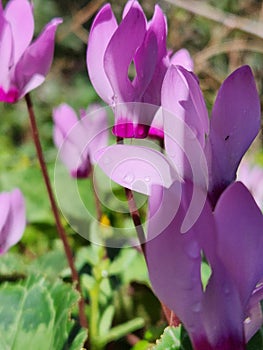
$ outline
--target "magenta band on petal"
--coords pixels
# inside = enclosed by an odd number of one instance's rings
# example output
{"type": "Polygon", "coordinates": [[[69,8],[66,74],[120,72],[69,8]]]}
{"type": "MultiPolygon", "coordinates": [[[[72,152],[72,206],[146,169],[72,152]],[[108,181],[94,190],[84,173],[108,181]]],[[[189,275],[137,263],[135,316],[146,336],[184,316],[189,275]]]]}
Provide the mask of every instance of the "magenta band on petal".
{"type": "Polygon", "coordinates": [[[0,86],[0,102],[13,103],[17,101],[18,99],[19,93],[17,89],[16,88],[12,88],[7,91],[9,92],[5,92],[0,86]]]}

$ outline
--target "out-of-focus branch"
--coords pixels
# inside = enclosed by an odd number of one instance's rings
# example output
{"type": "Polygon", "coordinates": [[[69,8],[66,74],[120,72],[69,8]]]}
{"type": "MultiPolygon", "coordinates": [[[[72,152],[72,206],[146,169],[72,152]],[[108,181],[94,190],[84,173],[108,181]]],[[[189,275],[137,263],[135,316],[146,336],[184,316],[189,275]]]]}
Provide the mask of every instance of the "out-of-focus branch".
{"type": "Polygon", "coordinates": [[[230,40],[232,41],[228,41],[221,43],[216,44],[209,46],[196,54],[194,57],[195,65],[195,71],[198,72],[207,66],[207,60],[212,57],[222,53],[227,53],[237,51],[245,51],[258,52],[263,54],[263,47],[262,47],[256,43],[250,42],[243,40],[230,40]]]}
{"type": "Polygon", "coordinates": [[[231,29],[237,29],[242,31],[256,36],[262,39],[263,37],[263,22],[261,22],[242,17],[232,14],[223,11],[208,4],[203,1],[195,0],[164,0],[173,5],[181,8],[193,13],[204,17],[214,21],[222,24],[227,27],[231,29]]]}
{"type": "Polygon", "coordinates": [[[86,43],[88,38],[88,34],[86,33],[82,27],[83,24],[89,20],[102,5],[105,1],[106,0],[94,0],[90,2],[86,5],[86,6],[81,9],[73,16],[70,25],[67,21],[63,26],[62,24],[61,29],[58,35],[58,41],[62,41],[68,34],[72,32],[76,34],[80,39],[86,43]]]}

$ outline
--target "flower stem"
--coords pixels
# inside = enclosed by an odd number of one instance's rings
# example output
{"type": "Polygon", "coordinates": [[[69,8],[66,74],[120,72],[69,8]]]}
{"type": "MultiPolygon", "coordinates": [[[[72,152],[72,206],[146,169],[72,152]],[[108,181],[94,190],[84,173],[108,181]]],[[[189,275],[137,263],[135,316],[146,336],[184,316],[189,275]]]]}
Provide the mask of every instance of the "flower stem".
{"type": "Polygon", "coordinates": [[[33,140],[35,145],[36,151],[40,166],[44,181],[48,194],[51,207],[59,236],[62,241],[65,253],[71,272],[72,279],[76,286],[77,291],[80,293],[80,299],[78,304],[79,308],[79,315],[80,323],[82,327],[87,328],[87,322],[85,314],[85,302],[82,296],[81,291],[79,277],[78,273],[75,267],[74,262],[73,256],[66,234],[63,226],[61,222],[60,215],[55,199],[47,169],[46,164],[44,158],[42,147],[40,142],[38,129],[32,102],[32,101],[30,96],[28,92],[25,96],[31,127],[33,140]]]}
{"type": "MultiPolygon", "coordinates": [[[[128,204],[131,217],[133,221],[140,244],[143,253],[146,260],[145,247],[145,239],[146,239],[144,231],[141,220],[139,211],[136,205],[132,190],[125,188],[125,192],[128,204]]],[[[118,144],[123,144],[123,138],[117,137],[116,140],[118,144]]]]}

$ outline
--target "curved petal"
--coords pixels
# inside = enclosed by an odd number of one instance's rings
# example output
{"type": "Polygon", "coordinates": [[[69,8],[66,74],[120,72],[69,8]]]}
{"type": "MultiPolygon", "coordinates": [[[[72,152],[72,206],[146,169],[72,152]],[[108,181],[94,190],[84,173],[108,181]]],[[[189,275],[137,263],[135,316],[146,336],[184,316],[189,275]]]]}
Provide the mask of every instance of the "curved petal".
{"type": "Polygon", "coordinates": [[[32,6],[28,0],[12,0],[7,3],[5,10],[5,16],[6,20],[10,23],[12,31],[14,48],[13,56],[14,62],[12,63],[16,64],[26,49],[29,45],[33,37],[34,31],[34,21],[32,9],[32,6]]]}
{"type": "Polygon", "coordinates": [[[157,40],[158,52],[158,61],[162,60],[167,54],[166,40],[167,34],[167,23],[166,18],[163,12],[159,6],[155,4],[155,9],[154,14],[152,19],[148,24],[148,32],[153,32],[155,35],[157,40]]]}
{"type": "Polygon", "coordinates": [[[97,163],[106,174],[114,181],[122,186],[141,193],[150,194],[152,185],[156,184],[169,187],[178,177],[175,171],[166,157],[155,150],[144,147],[128,145],[114,145],[106,148],[97,154],[97,163]]]}
{"type": "Polygon", "coordinates": [[[4,227],[5,224],[7,219],[10,208],[11,203],[10,202],[10,197],[9,193],[5,192],[0,194],[0,210],[1,214],[0,219],[0,240],[4,239],[1,232],[4,227]]]}
{"type": "Polygon", "coordinates": [[[20,92],[19,98],[23,97],[25,94],[38,86],[43,82],[50,69],[52,62],[54,53],[55,39],[55,35],[57,27],[61,22],[62,24],[62,19],[56,18],[46,25],[46,26],[40,35],[26,50],[16,66],[13,79],[15,84],[18,88],[20,92]]]}
{"type": "MultiPolygon", "coordinates": [[[[208,283],[205,293],[202,305],[202,319],[206,332],[208,341],[211,347],[211,350],[233,350],[245,350],[245,342],[243,328],[243,323],[244,311],[241,304],[237,288],[228,272],[224,267],[222,263],[218,260],[213,267],[213,273],[208,283]]],[[[196,347],[198,350],[205,349],[205,347],[196,347]]]]}
{"type": "Polygon", "coordinates": [[[105,71],[114,93],[114,97],[111,103],[126,102],[132,102],[134,98],[135,90],[128,76],[128,70],[137,49],[142,45],[146,31],[146,21],[145,16],[141,9],[137,6],[132,5],[117,29],[112,36],[106,50],[104,58],[104,65],[105,71]]]}
{"type": "Polygon", "coordinates": [[[54,142],[57,147],[60,148],[64,140],[64,139],[70,131],[75,125],[78,121],[78,118],[74,110],[68,105],[64,103],[53,109],[54,131],[54,142]]]}
{"type": "Polygon", "coordinates": [[[111,9],[110,4],[106,4],[100,11],[96,16],[90,31],[86,59],[89,76],[92,83],[96,91],[101,98],[106,102],[110,104],[112,100],[114,94],[111,86],[105,72],[104,67],[104,56],[106,49],[113,34],[117,28],[117,24],[116,19],[111,9]]]}
{"type": "MultiPolygon", "coordinates": [[[[209,129],[209,120],[205,102],[196,77],[190,72],[181,66],[170,66],[165,76],[162,88],[162,105],[164,109],[172,112],[175,116],[183,121],[190,127],[202,146],[204,146],[205,140],[205,134],[207,134],[209,129]]],[[[164,124],[165,129],[172,130],[176,135],[176,131],[172,124],[172,120],[168,119],[164,124]]],[[[167,145],[169,149],[171,145],[167,145]]]]}
{"type": "Polygon", "coordinates": [[[209,231],[212,218],[212,213],[210,208],[206,205],[203,209],[203,213],[197,223],[185,234],[181,234],[181,227],[189,205],[192,188],[188,183],[184,184],[179,184],[178,182],[173,184],[171,188],[167,189],[156,186],[153,186],[152,192],[149,198],[149,217],[148,234],[146,246],[146,257],[151,283],[156,294],[169,308],[173,310],[185,326],[191,338],[195,338],[206,337],[202,323],[202,313],[201,304],[203,296],[202,286],[200,273],[201,261],[201,247],[199,241],[199,236],[200,232],[209,231]]]}
{"type": "MultiPolygon", "coordinates": [[[[12,61],[13,43],[11,28],[9,24],[5,19],[3,13],[4,12],[0,12],[0,53],[1,61],[0,74],[0,87],[3,91],[3,94],[8,92],[10,85],[9,68],[12,61]]],[[[1,102],[6,100],[4,98],[0,98],[1,102]]]]}
{"type": "Polygon", "coordinates": [[[189,51],[184,48],[182,48],[173,54],[173,55],[170,59],[170,64],[173,65],[178,65],[182,66],[189,71],[193,71],[194,69],[194,64],[193,60],[190,55],[189,51]]]}
{"type": "Polygon", "coordinates": [[[136,75],[134,79],[133,83],[135,90],[136,95],[134,100],[140,101],[143,94],[151,81],[156,68],[158,49],[156,35],[152,32],[147,32],[146,36],[142,45],[138,49],[134,58],[134,62],[136,69],[136,75]]]}
{"type": "Polygon", "coordinates": [[[5,224],[2,230],[1,235],[1,241],[0,254],[4,253],[12,246],[18,242],[21,238],[25,229],[26,223],[25,205],[23,196],[19,189],[15,189],[9,194],[10,198],[10,204],[8,216],[5,224]]]}
{"type": "Polygon", "coordinates": [[[82,115],[81,120],[84,127],[87,132],[88,137],[89,141],[88,147],[90,160],[92,164],[96,164],[95,154],[101,149],[108,145],[109,133],[109,128],[107,118],[107,113],[105,109],[98,105],[94,104],[89,106],[85,114],[86,115],[82,115]]]}
{"type": "Polygon", "coordinates": [[[242,157],[258,133],[260,128],[260,103],[253,75],[251,69],[247,66],[243,66],[231,74],[223,83],[219,91],[213,108],[211,122],[211,128],[207,146],[208,161],[210,164],[210,184],[209,189],[212,197],[218,198],[220,194],[229,183],[233,182],[236,176],[237,168],[242,157]]]}
{"type": "Polygon", "coordinates": [[[220,197],[215,209],[215,216],[218,232],[218,253],[232,278],[234,280],[238,290],[243,308],[246,308],[250,297],[256,285],[263,276],[263,262],[262,258],[263,244],[263,217],[261,212],[247,188],[241,182],[236,182],[227,188],[220,197]]]}

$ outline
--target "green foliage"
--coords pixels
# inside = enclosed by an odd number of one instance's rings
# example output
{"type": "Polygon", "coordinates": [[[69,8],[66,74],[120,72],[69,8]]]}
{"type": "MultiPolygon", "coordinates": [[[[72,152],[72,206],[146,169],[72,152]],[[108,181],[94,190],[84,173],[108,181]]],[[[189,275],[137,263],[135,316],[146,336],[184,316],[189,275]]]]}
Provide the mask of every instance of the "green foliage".
{"type": "MultiPolygon", "coordinates": [[[[69,336],[74,326],[74,321],[70,319],[70,314],[72,307],[77,301],[79,297],[77,293],[73,290],[71,286],[59,281],[51,284],[43,277],[30,276],[28,279],[15,283],[4,283],[0,289],[0,297],[1,301],[0,310],[0,349],[7,350],[29,349],[33,346],[35,350],[58,349],[63,349],[66,345],[70,350],[69,336]]],[[[78,333],[78,339],[72,349],[76,349],[76,344],[83,344],[86,337],[85,331],[81,330],[81,334],[77,330],[74,338],[78,333]]]]}

